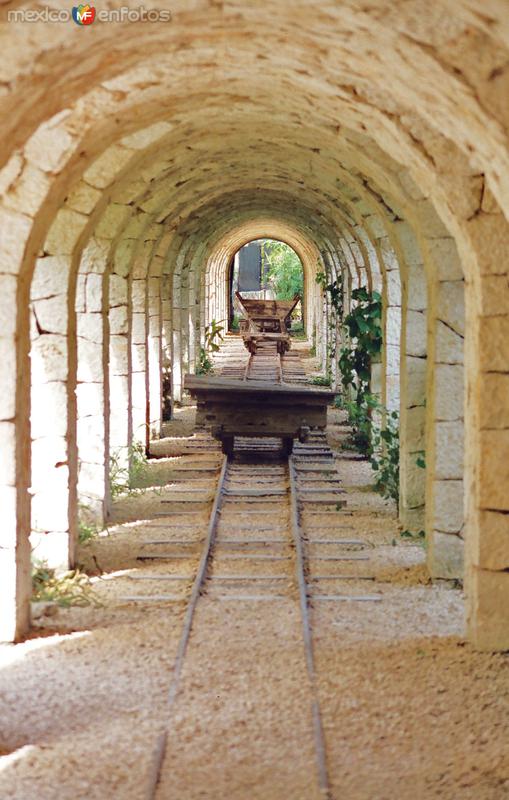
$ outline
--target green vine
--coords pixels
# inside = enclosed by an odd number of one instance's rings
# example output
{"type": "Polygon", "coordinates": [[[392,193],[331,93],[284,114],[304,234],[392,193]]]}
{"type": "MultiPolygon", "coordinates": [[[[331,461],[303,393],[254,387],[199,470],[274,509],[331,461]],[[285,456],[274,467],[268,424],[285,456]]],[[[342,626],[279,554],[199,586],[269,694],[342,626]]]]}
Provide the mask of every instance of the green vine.
{"type": "Polygon", "coordinates": [[[362,398],[368,393],[371,374],[371,365],[373,357],[378,355],[381,351],[382,345],[382,331],[381,327],[382,307],[381,295],[377,292],[369,292],[366,288],[362,287],[352,291],[352,299],[356,301],[357,305],[343,320],[343,326],[349,338],[349,343],[343,346],[340,352],[339,365],[343,387],[347,393],[352,388],[356,394],[358,402],[362,405],[362,398]]]}
{"type": "Polygon", "coordinates": [[[341,275],[335,281],[329,281],[325,272],[318,272],[315,277],[316,283],[321,286],[324,291],[329,295],[330,304],[334,309],[339,320],[342,320],[344,312],[344,290],[343,279],[341,275]]]}
{"type": "Polygon", "coordinates": [[[224,338],[223,331],[224,327],[214,319],[206,326],[204,334],[204,346],[200,348],[196,370],[196,375],[205,375],[213,372],[213,362],[209,355],[220,350],[220,343],[224,338]]]}

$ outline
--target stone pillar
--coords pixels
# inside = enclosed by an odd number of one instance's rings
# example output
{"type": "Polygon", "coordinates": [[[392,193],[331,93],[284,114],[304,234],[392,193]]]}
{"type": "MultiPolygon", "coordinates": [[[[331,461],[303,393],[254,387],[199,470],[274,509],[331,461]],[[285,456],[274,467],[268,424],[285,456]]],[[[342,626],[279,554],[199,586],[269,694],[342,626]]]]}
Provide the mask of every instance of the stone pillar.
{"type": "Polygon", "coordinates": [[[464,425],[464,386],[463,341],[465,329],[464,316],[464,283],[454,241],[449,238],[431,240],[430,250],[437,267],[438,278],[430,304],[427,389],[426,442],[427,483],[426,490],[426,530],[428,538],[428,565],[433,578],[463,578],[464,493],[463,477],[464,425]]]}
{"type": "Polygon", "coordinates": [[[108,469],[107,456],[109,449],[106,400],[108,385],[107,363],[109,330],[108,325],[108,298],[109,280],[105,270],[109,246],[109,241],[91,240],[82,256],[76,294],[77,329],[78,337],[78,368],[76,394],[77,398],[77,434],[79,459],[78,490],[80,503],[100,526],[104,523],[107,511],[107,499],[108,469]]]}
{"type": "Polygon", "coordinates": [[[32,408],[34,428],[32,446],[32,544],[35,558],[45,561],[49,566],[67,570],[74,562],[77,537],[77,492],[76,403],[76,319],[73,299],[76,282],[76,269],[72,259],[74,247],[89,219],[86,215],[64,208],[59,211],[48,233],[44,247],[46,257],[37,261],[31,291],[33,317],[31,361],[32,385],[32,408]]]}
{"type": "MultiPolygon", "coordinates": [[[[13,641],[23,635],[29,627],[31,586],[30,567],[30,498],[28,491],[30,478],[29,419],[29,400],[30,386],[27,380],[30,370],[28,355],[29,338],[28,331],[28,298],[20,298],[23,305],[17,306],[17,280],[14,275],[6,274],[10,266],[9,261],[0,260],[0,384],[2,388],[0,395],[0,448],[2,455],[0,462],[0,506],[2,510],[2,521],[0,531],[0,641],[13,641]],[[17,387],[17,372],[25,377],[17,387]],[[24,313],[27,317],[25,321],[20,318],[24,313]]],[[[19,228],[16,224],[16,215],[9,215],[1,220],[0,231],[1,244],[9,253],[12,233],[19,234],[19,228]]],[[[28,221],[19,217],[25,227],[28,221]]]]}
{"type": "Polygon", "coordinates": [[[427,349],[426,309],[427,305],[426,274],[423,257],[416,236],[407,221],[398,221],[394,225],[399,252],[403,277],[400,364],[400,493],[399,514],[402,528],[415,533],[425,530],[425,512],[426,460],[425,448],[427,349]]]}
{"type": "Polygon", "coordinates": [[[465,357],[467,366],[466,417],[466,486],[467,532],[465,544],[466,556],[467,621],[469,638],[477,649],[507,651],[509,647],[509,323],[509,272],[506,255],[509,250],[509,226],[487,190],[484,196],[482,213],[477,214],[469,223],[472,240],[476,246],[481,276],[478,283],[468,283],[466,292],[468,324],[465,333],[465,357]]]}

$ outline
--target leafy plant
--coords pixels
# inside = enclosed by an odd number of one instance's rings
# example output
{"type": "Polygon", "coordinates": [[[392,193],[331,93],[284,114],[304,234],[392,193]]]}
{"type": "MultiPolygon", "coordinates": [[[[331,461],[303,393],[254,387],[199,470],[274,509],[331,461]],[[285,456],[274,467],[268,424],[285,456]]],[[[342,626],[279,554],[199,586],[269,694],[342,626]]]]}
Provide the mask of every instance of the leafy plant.
{"type": "Polygon", "coordinates": [[[225,328],[213,319],[210,324],[206,326],[204,334],[204,346],[200,347],[196,372],[197,375],[205,375],[213,372],[213,363],[209,356],[212,353],[219,351],[220,347],[220,343],[224,338],[223,330],[225,328]]]}
{"type": "Polygon", "coordinates": [[[78,524],[78,540],[80,544],[84,544],[96,538],[98,534],[98,528],[94,525],[81,521],[78,524]]]}
{"type": "Polygon", "coordinates": [[[77,569],[68,571],[57,577],[55,569],[49,568],[45,561],[35,561],[32,568],[32,601],[55,602],[62,607],[79,606],[100,606],[101,604],[93,594],[90,580],[87,575],[77,569]]]}
{"type": "Polygon", "coordinates": [[[298,256],[292,248],[284,242],[273,240],[265,240],[262,244],[262,257],[264,265],[265,276],[274,291],[277,300],[291,300],[297,295],[303,296],[303,271],[302,264],[298,256]]]}
{"type": "Polygon", "coordinates": [[[129,467],[129,484],[137,482],[143,475],[148,463],[148,459],[146,453],[146,449],[143,443],[134,441],[128,449],[129,467]]]}
{"type": "Polygon", "coordinates": [[[318,272],[315,277],[315,280],[318,285],[322,286],[324,292],[328,293],[331,305],[335,310],[339,320],[343,319],[344,307],[344,301],[343,297],[344,289],[342,276],[341,276],[333,281],[329,281],[325,272],[318,272]]]}
{"type": "Polygon", "coordinates": [[[205,342],[205,349],[209,352],[217,352],[220,348],[220,344],[218,344],[217,339],[221,342],[224,338],[223,329],[224,331],[224,326],[217,322],[214,318],[210,324],[206,326],[204,334],[205,342]]]}
{"type": "Polygon", "coordinates": [[[345,391],[351,387],[356,393],[359,400],[368,392],[371,373],[371,366],[372,358],[380,353],[382,346],[382,331],[381,327],[382,305],[381,295],[377,292],[370,293],[365,287],[356,289],[352,293],[352,299],[358,303],[353,310],[344,318],[343,325],[349,336],[349,343],[341,349],[339,361],[342,383],[345,391]]]}
{"type": "Polygon", "coordinates": [[[394,500],[397,505],[399,501],[399,458],[400,454],[399,443],[399,429],[397,412],[387,412],[385,410],[385,425],[383,429],[373,428],[371,443],[372,452],[371,459],[371,465],[376,474],[375,484],[378,490],[385,498],[394,500]]]}
{"type": "Polygon", "coordinates": [[[404,530],[399,534],[403,538],[410,539],[425,540],[425,531],[421,530],[417,532],[413,532],[408,530],[404,530]]]}
{"type": "Polygon", "coordinates": [[[134,441],[127,449],[127,460],[121,449],[114,451],[110,454],[110,465],[109,474],[110,492],[113,500],[121,495],[131,493],[131,484],[138,482],[142,476],[148,463],[145,447],[143,443],[134,441]]]}
{"type": "Polygon", "coordinates": [[[324,386],[328,386],[330,387],[332,379],[331,375],[329,374],[325,376],[317,376],[312,378],[309,382],[314,385],[324,386]]]}

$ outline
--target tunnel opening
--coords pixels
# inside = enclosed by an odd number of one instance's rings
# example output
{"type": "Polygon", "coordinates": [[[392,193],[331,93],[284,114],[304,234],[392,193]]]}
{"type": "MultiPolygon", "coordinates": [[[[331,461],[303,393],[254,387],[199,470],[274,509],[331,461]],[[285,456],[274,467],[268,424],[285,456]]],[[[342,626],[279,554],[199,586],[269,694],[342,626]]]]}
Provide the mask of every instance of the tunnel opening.
{"type": "Polygon", "coordinates": [[[305,333],[303,306],[305,291],[304,269],[300,257],[291,246],[281,240],[265,239],[252,240],[236,252],[230,266],[230,281],[229,330],[239,331],[239,321],[242,311],[236,298],[237,291],[247,299],[282,300],[292,300],[298,296],[299,300],[288,320],[288,326],[294,334],[305,333]]]}

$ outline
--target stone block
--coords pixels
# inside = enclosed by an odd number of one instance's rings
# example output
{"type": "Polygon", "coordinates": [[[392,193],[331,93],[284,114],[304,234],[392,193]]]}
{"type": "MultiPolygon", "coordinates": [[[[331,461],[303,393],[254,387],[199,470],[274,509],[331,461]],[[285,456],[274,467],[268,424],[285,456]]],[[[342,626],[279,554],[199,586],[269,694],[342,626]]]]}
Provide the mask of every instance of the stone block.
{"type": "Polygon", "coordinates": [[[0,329],[2,336],[7,337],[15,335],[16,329],[17,287],[17,278],[13,275],[0,275],[0,329]]]}
{"type": "Polygon", "coordinates": [[[416,405],[423,405],[426,395],[426,380],[427,360],[424,358],[419,358],[408,356],[405,359],[407,371],[407,396],[405,400],[407,408],[416,405]]]}
{"type": "Polygon", "coordinates": [[[4,198],[5,205],[22,213],[35,217],[44,201],[47,195],[50,184],[50,179],[46,172],[31,164],[26,163],[21,174],[18,178],[11,186],[4,198]]]}
{"type": "Polygon", "coordinates": [[[133,344],[131,348],[132,356],[132,367],[133,371],[144,372],[146,368],[146,348],[144,344],[133,344]]]}
{"type": "Polygon", "coordinates": [[[78,274],[76,281],[75,304],[75,311],[78,313],[84,313],[86,310],[86,275],[78,274]]]}
{"type": "Polygon", "coordinates": [[[506,275],[497,275],[495,276],[486,276],[482,279],[481,294],[481,314],[484,316],[494,316],[504,314],[509,315],[509,277],[506,275]]]}
{"type": "Polygon", "coordinates": [[[110,375],[119,375],[123,376],[127,374],[128,370],[128,338],[124,335],[111,335],[109,345],[110,367],[110,375]]]}
{"type": "Polygon", "coordinates": [[[463,419],[465,402],[464,391],[464,369],[463,365],[435,364],[435,418],[438,420],[454,420],[463,419]]]}
{"type": "Polygon", "coordinates": [[[79,337],[91,342],[98,344],[102,344],[104,336],[104,325],[105,321],[103,315],[97,312],[95,313],[86,313],[77,315],[77,333],[79,337]]]}
{"type": "Polygon", "coordinates": [[[481,368],[483,372],[509,372],[509,316],[498,316],[494,317],[481,318],[479,322],[480,328],[480,350],[481,368]]]}
{"type": "Polygon", "coordinates": [[[102,312],[103,296],[103,279],[102,275],[92,273],[87,275],[86,280],[85,288],[86,308],[86,312],[102,312]]]}
{"type": "Polygon", "coordinates": [[[133,155],[132,151],[123,147],[112,145],[97,158],[84,174],[84,178],[87,183],[99,189],[104,189],[111,183],[128,163],[133,155]]]}
{"type": "Polygon", "coordinates": [[[106,268],[111,244],[108,240],[94,237],[88,241],[86,246],[82,252],[79,270],[81,274],[85,274],[94,273],[99,275],[103,274],[106,268]]]}
{"type": "Polygon", "coordinates": [[[37,300],[33,302],[32,306],[40,330],[46,333],[50,333],[66,335],[68,330],[68,305],[67,296],[64,294],[45,299],[37,300]]]}
{"type": "Polygon", "coordinates": [[[426,273],[423,265],[409,268],[408,283],[408,290],[407,305],[410,310],[425,312],[427,307],[427,288],[426,273]]]}
{"type": "Polygon", "coordinates": [[[40,125],[28,141],[24,149],[25,159],[46,172],[58,173],[62,168],[75,147],[75,138],[60,124],[56,124],[56,120],[52,119],[40,125]]]}
{"type": "Polygon", "coordinates": [[[433,531],[428,538],[428,568],[432,577],[438,579],[462,579],[464,572],[464,541],[457,535],[433,531]]]}
{"type": "Polygon", "coordinates": [[[393,225],[397,235],[404,259],[409,269],[414,268],[424,269],[421,250],[418,244],[413,230],[407,222],[402,220],[397,222],[393,225]]]}
{"type": "Polygon", "coordinates": [[[127,306],[117,306],[117,307],[111,308],[109,312],[109,319],[110,333],[111,335],[122,334],[128,334],[127,306]]]}
{"type": "Polygon", "coordinates": [[[408,310],[407,315],[406,342],[405,348],[408,355],[418,357],[422,357],[426,355],[427,349],[427,330],[426,315],[422,312],[408,310]]]}
{"type": "Polygon", "coordinates": [[[17,491],[15,486],[0,485],[0,506],[2,518],[2,525],[0,535],[0,550],[5,549],[15,549],[17,541],[17,491]]]}
{"type": "Polygon", "coordinates": [[[137,312],[144,312],[146,303],[146,283],[145,279],[141,280],[137,279],[132,281],[132,295],[131,293],[133,310],[137,312]]]}
{"type": "Polygon", "coordinates": [[[70,261],[68,257],[62,256],[49,256],[37,259],[31,285],[30,294],[32,300],[37,300],[65,294],[68,283],[70,268],[70,261]]]}
{"type": "Polygon", "coordinates": [[[65,201],[65,205],[74,210],[85,214],[90,215],[94,209],[101,197],[101,192],[81,180],[77,186],[68,196],[65,201]]]}
{"type": "Polygon", "coordinates": [[[477,568],[473,568],[469,577],[469,590],[467,594],[467,621],[469,638],[476,649],[488,651],[509,651],[509,604],[507,600],[509,593],[509,572],[496,572],[477,568]]]}
{"type": "Polygon", "coordinates": [[[402,439],[404,438],[406,448],[411,452],[421,451],[425,449],[425,435],[426,413],[424,406],[415,406],[406,410],[406,425],[405,430],[401,432],[402,439]]]}
{"type": "Polygon", "coordinates": [[[174,126],[166,122],[158,122],[140,130],[133,134],[122,138],[121,142],[123,146],[133,149],[143,149],[157,142],[157,140],[170,133],[174,126]]]}
{"type": "Polygon", "coordinates": [[[459,533],[463,526],[464,518],[464,489],[462,480],[433,480],[434,505],[433,524],[433,530],[445,533],[459,533]]]}
{"type": "Polygon", "coordinates": [[[464,427],[462,421],[454,421],[452,422],[437,422],[435,426],[436,451],[435,476],[437,480],[463,479],[463,471],[464,435],[464,427]]]}
{"type": "MultiPolygon", "coordinates": [[[[46,483],[34,492],[32,499],[32,524],[33,530],[42,531],[64,530],[68,529],[68,467],[60,467],[58,476],[48,475],[46,483]]],[[[41,558],[40,554],[35,552],[36,558],[41,558]]]]}
{"type": "Polygon", "coordinates": [[[500,429],[509,428],[509,374],[493,373],[486,373],[482,377],[480,385],[480,427],[486,429],[500,429]]]}
{"type": "Polygon", "coordinates": [[[127,239],[123,238],[118,244],[115,250],[114,259],[114,269],[117,274],[122,276],[126,276],[128,275],[132,258],[137,245],[137,239],[127,239]]]}
{"type": "Polygon", "coordinates": [[[464,337],[451,329],[441,321],[437,320],[436,327],[436,358],[437,362],[449,364],[463,364],[464,360],[464,337]]]}
{"type": "Polygon", "coordinates": [[[427,240],[428,251],[435,265],[435,271],[440,281],[461,281],[464,277],[460,259],[457,250],[455,240],[450,237],[431,239],[427,240]]]}
{"type": "Polygon", "coordinates": [[[509,511],[509,493],[506,489],[509,485],[509,430],[482,430],[480,434],[480,460],[479,471],[480,493],[480,504],[482,509],[502,510],[509,511]]]}
{"type": "Polygon", "coordinates": [[[44,247],[45,251],[52,255],[71,255],[76,245],[79,238],[88,222],[87,216],[71,210],[72,209],[60,208],[48,233],[44,247]]]}
{"type": "Polygon", "coordinates": [[[0,273],[15,274],[19,272],[20,267],[23,257],[25,248],[32,226],[32,221],[29,217],[0,207],[0,273]]]}
{"type": "Polygon", "coordinates": [[[104,387],[102,383],[78,383],[76,389],[78,419],[87,416],[100,416],[104,414],[104,387]]]}
{"type": "Polygon", "coordinates": [[[397,346],[399,351],[401,332],[401,308],[398,306],[391,306],[387,308],[386,319],[385,340],[386,344],[397,346]]]}
{"type": "Polygon", "coordinates": [[[13,422],[4,421],[0,423],[0,452],[2,456],[0,460],[0,484],[11,486],[15,485],[16,479],[16,449],[15,426],[13,422]]]}
{"type": "Polygon", "coordinates": [[[104,416],[90,416],[80,417],[77,422],[77,434],[79,458],[88,463],[103,465],[105,453],[104,433],[104,416]]]}
{"type": "Polygon", "coordinates": [[[509,249],[509,225],[502,214],[489,214],[481,213],[468,220],[468,232],[472,239],[472,246],[475,248],[482,275],[506,274],[507,270],[507,253],[509,249]],[[485,246],[488,241],[490,246],[485,246]]]}
{"type": "Polygon", "coordinates": [[[465,324],[464,281],[445,281],[439,283],[437,289],[437,319],[445,322],[448,327],[453,329],[457,333],[464,337],[465,324]]]}
{"type": "Polygon", "coordinates": [[[399,265],[397,256],[390,242],[388,237],[381,238],[378,243],[382,260],[386,270],[391,272],[399,277],[399,265]]]}
{"type": "Polygon", "coordinates": [[[144,313],[133,313],[131,323],[131,335],[133,344],[144,344],[147,336],[146,325],[146,317],[144,313]]]}
{"type": "Polygon", "coordinates": [[[65,465],[67,461],[68,448],[66,438],[66,433],[60,435],[56,433],[52,435],[49,434],[32,440],[32,457],[31,461],[32,473],[32,486],[39,490],[44,488],[46,481],[51,481],[55,473],[59,473],[55,480],[58,480],[63,467],[58,465],[65,465]]]}
{"type": "Polygon", "coordinates": [[[400,350],[398,345],[394,345],[388,344],[385,349],[386,367],[386,371],[388,375],[399,375],[400,363],[400,350]]]}
{"type": "Polygon", "coordinates": [[[112,273],[109,280],[109,301],[110,307],[114,307],[122,305],[127,305],[128,299],[128,283],[126,279],[112,273]]]}
{"type": "Polygon", "coordinates": [[[43,383],[51,381],[66,381],[68,369],[67,360],[67,341],[66,337],[58,334],[45,334],[40,336],[32,342],[31,353],[32,379],[35,384],[43,383]]]}
{"type": "Polygon", "coordinates": [[[96,235],[111,240],[119,234],[132,212],[131,206],[118,203],[110,203],[103,213],[96,228],[96,235]]]}
{"type": "Polygon", "coordinates": [[[105,472],[104,465],[89,463],[81,461],[80,464],[78,480],[78,491],[81,499],[86,496],[86,504],[89,509],[91,499],[103,501],[105,493],[105,472]]]}
{"type": "Polygon", "coordinates": [[[49,436],[65,437],[67,433],[68,406],[67,385],[64,381],[54,381],[47,383],[32,384],[31,413],[31,434],[33,439],[49,436]]]}
{"type": "Polygon", "coordinates": [[[490,570],[509,570],[509,515],[505,513],[499,513],[491,511],[480,511],[478,542],[475,548],[470,549],[472,560],[475,566],[490,570]]]}
{"type": "Polygon", "coordinates": [[[401,463],[400,467],[401,477],[401,505],[405,508],[418,508],[424,506],[425,494],[425,471],[421,468],[417,466],[417,454],[413,452],[403,452],[401,455],[401,463]]]}
{"type": "Polygon", "coordinates": [[[77,347],[78,345],[78,357],[77,380],[82,383],[89,382],[95,382],[102,383],[104,378],[103,349],[101,345],[78,338],[77,347]]]}
{"type": "Polygon", "coordinates": [[[16,357],[15,342],[13,337],[8,337],[0,336],[0,384],[1,388],[0,397],[0,420],[9,420],[15,417],[16,385],[16,357]]]}

